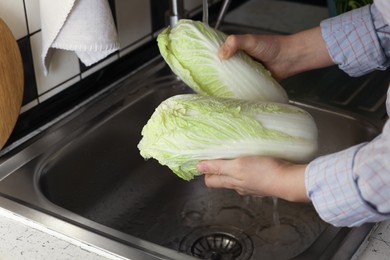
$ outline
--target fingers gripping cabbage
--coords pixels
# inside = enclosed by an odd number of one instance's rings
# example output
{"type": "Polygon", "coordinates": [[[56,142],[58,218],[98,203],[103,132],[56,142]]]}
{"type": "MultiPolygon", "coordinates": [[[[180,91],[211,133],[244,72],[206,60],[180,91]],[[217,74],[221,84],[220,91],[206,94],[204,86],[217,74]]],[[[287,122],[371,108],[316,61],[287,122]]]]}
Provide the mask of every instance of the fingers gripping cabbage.
{"type": "Polygon", "coordinates": [[[317,130],[315,122],[307,112],[292,105],[268,102],[256,102],[225,98],[220,98],[194,94],[184,94],[171,97],[160,104],[142,130],[142,138],[138,146],[141,154],[145,159],[152,158],[158,160],[160,164],[168,166],[172,171],[184,180],[189,180],[200,174],[196,169],[196,164],[201,160],[237,158],[241,156],[260,155],[267,155],[298,162],[310,160],[317,149],[317,130]]]}
{"type": "Polygon", "coordinates": [[[177,76],[197,93],[215,96],[235,98],[251,100],[259,100],[286,103],[288,99],[286,92],[264,67],[259,63],[242,51],[238,51],[234,56],[227,60],[221,60],[218,56],[218,50],[227,37],[225,34],[199,21],[182,19],[176,24],[174,28],[167,28],[159,34],[157,39],[160,52],[166,62],[177,76]]]}

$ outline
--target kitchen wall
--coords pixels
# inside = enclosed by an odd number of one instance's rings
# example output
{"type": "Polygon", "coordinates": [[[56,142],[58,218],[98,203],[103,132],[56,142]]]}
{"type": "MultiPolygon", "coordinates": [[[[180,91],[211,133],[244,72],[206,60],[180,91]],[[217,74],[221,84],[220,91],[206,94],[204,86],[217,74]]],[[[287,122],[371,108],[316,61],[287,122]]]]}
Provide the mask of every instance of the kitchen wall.
{"type": "MultiPolygon", "coordinates": [[[[44,76],[40,59],[41,53],[41,30],[40,19],[39,0],[0,0],[0,17],[8,24],[17,40],[21,50],[24,64],[25,76],[25,93],[23,101],[22,113],[34,107],[85,78],[92,73],[102,68],[129,53],[144,43],[151,40],[154,32],[158,31],[163,26],[164,12],[168,6],[168,1],[154,0],[147,1],[131,0],[109,0],[110,5],[116,22],[121,46],[121,50],[95,65],[87,67],[80,63],[77,57],[73,52],[61,51],[56,52],[55,57],[53,57],[51,70],[48,76],[44,76]],[[156,13],[156,19],[153,19],[153,13],[156,13]]],[[[190,11],[195,12],[201,7],[202,0],[185,0],[185,9],[190,11]]]]}
{"type": "MultiPolygon", "coordinates": [[[[123,60],[135,60],[140,59],[140,49],[147,45],[152,45],[156,49],[155,39],[159,31],[165,26],[166,12],[169,7],[169,0],[108,0],[117,26],[121,49],[100,62],[89,67],[82,64],[74,53],[62,50],[56,51],[51,63],[49,75],[44,76],[41,61],[41,32],[39,0],[0,0],[0,16],[8,25],[16,38],[20,48],[24,65],[25,79],[25,84],[23,102],[19,119],[7,145],[18,143],[35,129],[40,129],[49,122],[75,105],[76,96],[87,97],[103,87],[98,85],[107,84],[107,79],[118,75],[117,63],[127,67],[132,66],[131,62],[124,63],[123,60]]],[[[190,17],[201,14],[202,0],[184,0],[184,7],[190,17]]],[[[215,3],[221,4],[221,0],[209,0],[210,5],[216,7],[215,3]]],[[[231,6],[238,5],[246,1],[238,0],[233,0],[231,6]]],[[[145,58],[139,62],[146,62],[145,58]]],[[[159,53],[155,52],[153,58],[159,53]]]]}

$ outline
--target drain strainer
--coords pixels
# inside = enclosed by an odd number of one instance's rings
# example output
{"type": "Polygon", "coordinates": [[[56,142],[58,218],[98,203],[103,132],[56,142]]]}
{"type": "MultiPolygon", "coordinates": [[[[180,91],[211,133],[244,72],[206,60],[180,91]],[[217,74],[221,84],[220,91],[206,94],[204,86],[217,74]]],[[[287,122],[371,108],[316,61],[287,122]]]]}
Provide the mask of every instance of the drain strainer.
{"type": "Polygon", "coordinates": [[[242,247],[239,242],[233,237],[229,235],[221,233],[216,233],[218,234],[213,234],[204,236],[200,238],[195,242],[191,248],[191,254],[202,259],[236,259],[241,255],[242,251],[242,247]]]}
{"type": "Polygon", "coordinates": [[[195,229],[190,233],[181,241],[179,251],[194,256],[201,259],[216,260],[246,260],[250,258],[253,252],[253,244],[250,238],[244,233],[238,229],[231,227],[206,226],[204,227],[200,227],[195,229]]]}

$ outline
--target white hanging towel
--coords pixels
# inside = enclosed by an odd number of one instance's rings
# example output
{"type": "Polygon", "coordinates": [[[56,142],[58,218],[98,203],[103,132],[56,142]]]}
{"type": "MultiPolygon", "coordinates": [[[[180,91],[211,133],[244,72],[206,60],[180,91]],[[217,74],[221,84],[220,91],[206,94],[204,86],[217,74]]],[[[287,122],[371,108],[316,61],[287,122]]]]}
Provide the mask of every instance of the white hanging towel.
{"type": "Polygon", "coordinates": [[[75,52],[80,60],[87,66],[94,64],[119,49],[119,43],[115,25],[109,5],[107,0],[40,0],[41,23],[42,29],[42,61],[45,75],[48,74],[50,62],[52,56],[55,49],[61,49],[75,52]]]}

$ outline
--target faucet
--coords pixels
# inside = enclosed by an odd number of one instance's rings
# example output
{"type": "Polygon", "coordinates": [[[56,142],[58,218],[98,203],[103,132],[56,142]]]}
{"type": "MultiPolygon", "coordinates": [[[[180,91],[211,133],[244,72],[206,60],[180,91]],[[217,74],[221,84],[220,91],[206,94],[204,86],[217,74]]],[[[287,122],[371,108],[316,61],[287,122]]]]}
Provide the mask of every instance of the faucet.
{"type": "MultiPolygon", "coordinates": [[[[170,7],[169,11],[168,16],[169,21],[168,21],[171,28],[177,23],[179,19],[181,19],[186,16],[185,15],[184,9],[183,0],[170,0],[169,3],[169,7],[170,7]]],[[[217,19],[215,26],[216,29],[218,29],[222,22],[226,14],[228,9],[231,2],[231,0],[224,0],[217,19]]]]}
{"type": "Polygon", "coordinates": [[[169,24],[171,28],[178,22],[178,20],[183,18],[184,17],[184,13],[183,0],[170,0],[170,10],[168,15],[169,17],[169,24]]]}
{"type": "Polygon", "coordinates": [[[231,2],[231,0],[224,0],[218,16],[216,23],[214,27],[216,29],[218,29],[222,22],[226,14],[231,2]]]}

